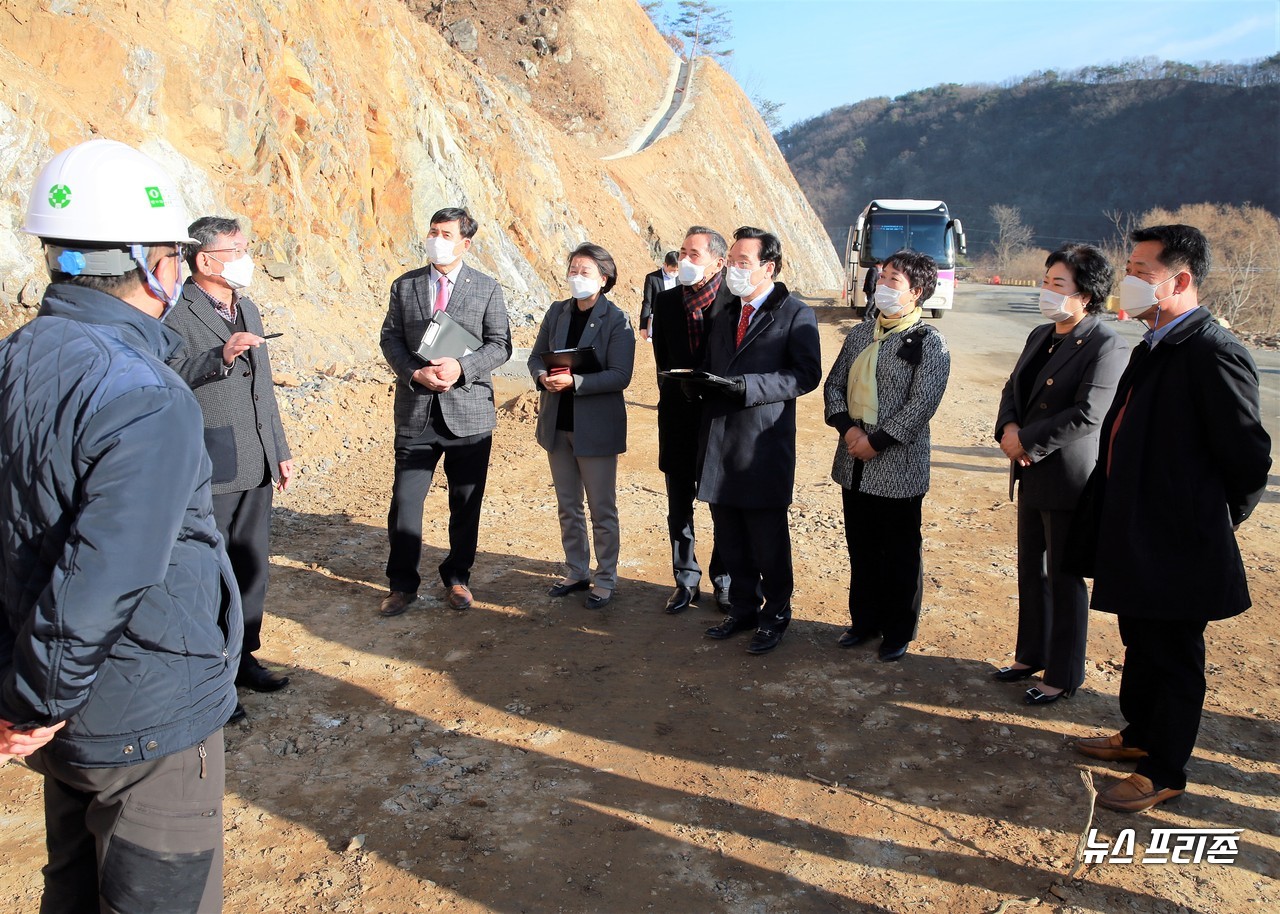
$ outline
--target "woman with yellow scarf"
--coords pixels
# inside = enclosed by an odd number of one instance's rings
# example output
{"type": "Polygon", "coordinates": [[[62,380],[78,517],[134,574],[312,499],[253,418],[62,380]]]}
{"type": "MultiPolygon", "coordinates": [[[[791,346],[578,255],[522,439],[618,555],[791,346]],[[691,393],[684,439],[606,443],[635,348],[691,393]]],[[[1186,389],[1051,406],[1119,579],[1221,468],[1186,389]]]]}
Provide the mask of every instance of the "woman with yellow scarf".
{"type": "Polygon", "coordinates": [[[930,256],[905,249],[885,259],[874,299],[877,315],[850,331],[824,385],[826,422],[840,434],[831,477],[842,487],[844,521],[850,558],[849,627],[839,638],[840,647],[850,648],[880,636],[879,661],[900,661],[916,633],[923,588],[921,505],[929,486],[930,422],[942,399],[949,378],[950,358],[943,336],[923,321],[923,309],[936,288],[937,266],[930,256]]]}

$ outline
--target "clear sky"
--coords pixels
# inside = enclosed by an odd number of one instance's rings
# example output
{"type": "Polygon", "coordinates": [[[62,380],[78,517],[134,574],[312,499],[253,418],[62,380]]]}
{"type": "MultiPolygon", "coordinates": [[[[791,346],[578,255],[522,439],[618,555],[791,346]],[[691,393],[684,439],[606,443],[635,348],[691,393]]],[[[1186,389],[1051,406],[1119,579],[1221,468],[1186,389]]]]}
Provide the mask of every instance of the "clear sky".
{"type": "MultiPolygon", "coordinates": [[[[780,120],[786,126],[836,107],[876,96],[895,96],[941,83],[1000,83],[1046,69],[1067,70],[1149,56],[1188,63],[1256,60],[1280,52],[1280,3],[1275,0],[711,0],[728,11],[734,32],[727,67],[748,94],[783,103],[780,120]]],[[[665,7],[676,10],[675,0],[667,0],[665,7]]]]}

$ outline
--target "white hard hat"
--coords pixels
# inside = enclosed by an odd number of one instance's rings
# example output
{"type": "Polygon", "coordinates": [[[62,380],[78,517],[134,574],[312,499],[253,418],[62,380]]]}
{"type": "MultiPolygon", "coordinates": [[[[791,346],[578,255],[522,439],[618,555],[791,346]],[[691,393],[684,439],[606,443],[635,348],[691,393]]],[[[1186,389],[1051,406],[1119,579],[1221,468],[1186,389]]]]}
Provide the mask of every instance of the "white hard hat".
{"type": "Polygon", "coordinates": [[[189,216],[172,178],[154,160],[124,143],[96,138],[59,153],[39,174],[29,200],[23,230],[44,239],[123,244],[196,243],[188,235],[189,216]]]}

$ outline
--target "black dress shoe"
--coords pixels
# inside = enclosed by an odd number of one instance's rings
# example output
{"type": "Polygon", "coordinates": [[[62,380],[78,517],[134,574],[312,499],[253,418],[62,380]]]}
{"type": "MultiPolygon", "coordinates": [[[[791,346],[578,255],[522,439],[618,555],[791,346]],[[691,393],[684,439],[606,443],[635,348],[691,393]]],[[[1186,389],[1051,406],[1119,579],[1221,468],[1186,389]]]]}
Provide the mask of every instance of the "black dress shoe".
{"type": "Polygon", "coordinates": [[[872,632],[858,632],[851,628],[845,631],[838,639],[838,645],[843,648],[851,648],[878,637],[878,633],[872,632]]]}
{"type": "Polygon", "coordinates": [[[992,674],[993,678],[999,681],[1006,682],[1012,682],[1021,681],[1030,678],[1042,670],[1030,667],[1022,668],[1016,668],[1011,666],[1007,666],[999,669],[992,674]]]}
{"type": "Polygon", "coordinates": [[[679,614],[684,612],[692,605],[697,603],[700,597],[700,589],[696,587],[690,587],[679,584],[665,605],[664,612],[668,614],[679,614]]]}
{"type": "Polygon", "coordinates": [[[613,591],[602,591],[598,593],[592,592],[586,599],[584,604],[586,608],[594,610],[602,609],[612,601],[613,597],[613,591]]]}
{"type": "Polygon", "coordinates": [[[1072,697],[1076,690],[1075,688],[1067,689],[1057,693],[1049,694],[1042,691],[1037,687],[1032,687],[1027,690],[1024,695],[1024,702],[1029,705],[1040,705],[1052,703],[1060,699],[1068,699],[1072,697]]]}
{"type": "Polygon", "coordinates": [[[237,685],[261,692],[274,692],[288,685],[289,681],[288,677],[276,675],[266,668],[251,654],[245,654],[242,658],[236,681],[237,685]]]}
{"type": "Polygon", "coordinates": [[[878,653],[878,660],[881,662],[894,662],[903,658],[908,653],[908,644],[903,644],[895,647],[882,645],[878,653]]]}
{"type": "Polygon", "coordinates": [[[764,654],[776,648],[782,640],[783,630],[773,630],[759,627],[755,633],[747,649],[749,654],[764,654]]]}
{"type": "Polygon", "coordinates": [[[715,640],[724,640],[738,632],[753,628],[753,623],[748,619],[739,619],[729,615],[718,625],[705,630],[704,635],[715,640]]]}
{"type": "Polygon", "coordinates": [[[234,724],[243,721],[247,718],[247,714],[243,706],[238,701],[231,715],[224,726],[234,724]]]}
{"type": "Polygon", "coordinates": [[[562,597],[568,594],[589,589],[592,585],[590,580],[581,580],[579,581],[562,581],[549,588],[547,592],[548,596],[555,598],[562,597]]]}

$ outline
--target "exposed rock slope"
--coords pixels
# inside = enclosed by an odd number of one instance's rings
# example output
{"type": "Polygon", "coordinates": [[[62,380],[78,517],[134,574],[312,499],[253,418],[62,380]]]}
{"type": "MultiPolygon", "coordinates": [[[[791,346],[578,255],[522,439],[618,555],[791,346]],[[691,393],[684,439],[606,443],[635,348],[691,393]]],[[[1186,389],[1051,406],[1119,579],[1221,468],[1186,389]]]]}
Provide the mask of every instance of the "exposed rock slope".
{"type": "Polygon", "coordinates": [[[98,134],[134,143],[176,172],[193,213],[228,212],[247,219],[262,269],[254,290],[273,330],[286,330],[276,361],[299,372],[377,360],[377,332],[390,279],[417,264],[430,213],[443,205],[466,204],[481,222],[473,262],[498,276],[506,290],[514,325],[527,336],[549,301],[562,295],[563,257],[573,245],[588,238],[608,246],[620,264],[619,302],[636,311],[642,274],[652,268],[653,253],[677,244],[687,224],[704,221],[727,232],[746,222],[778,230],[788,257],[786,278],[807,291],[838,286],[838,265],[820,224],[798,189],[772,139],[740,89],[714,63],[699,62],[691,106],[674,134],[637,156],[602,163],[666,100],[672,53],[632,0],[571,0],[556,4],[450,2],[442,6],[398,0],[225,0],[217,5],[181,0],[146,9],[126,0],[0,0],[0,325],[8,330],[30,317],[42,285],[36,242],[18,232],[26,193],[39,167],[58,149],[98,134]],[[468,29],[454,26],[472,10],[477,47],[457,40],[468,29]]]}

